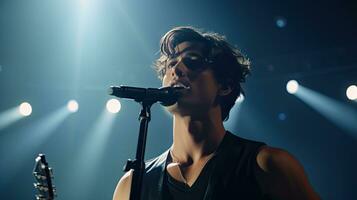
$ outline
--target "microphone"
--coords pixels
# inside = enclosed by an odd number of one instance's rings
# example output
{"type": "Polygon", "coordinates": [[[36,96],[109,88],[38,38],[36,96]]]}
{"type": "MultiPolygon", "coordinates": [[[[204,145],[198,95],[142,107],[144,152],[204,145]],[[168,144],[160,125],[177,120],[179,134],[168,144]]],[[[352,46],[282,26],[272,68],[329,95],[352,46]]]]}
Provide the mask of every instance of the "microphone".
{"type": "Polygon", "coordinates": [[[178,99],[181,95],[184,90],[188,90],[190,88],[180,87],[173,87],[149,88],[145,88],[126,86],[111,86],[108,91],[109,94],[117,97],[122,98],[132,99],[138,102],[149,101],[154,102],[158,102],[164,106],[168,106],[172,105],[177,102],[178,99]]]}

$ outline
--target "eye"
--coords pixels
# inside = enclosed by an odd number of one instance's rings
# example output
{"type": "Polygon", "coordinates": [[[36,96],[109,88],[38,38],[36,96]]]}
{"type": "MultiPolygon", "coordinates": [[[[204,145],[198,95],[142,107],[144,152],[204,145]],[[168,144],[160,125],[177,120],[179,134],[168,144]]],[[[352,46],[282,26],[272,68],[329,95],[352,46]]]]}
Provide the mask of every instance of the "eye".
{"type": "Polygon", "coordinates": [[[177,61],[175,60],[171,60],[173,61],[169,61],[167,65],[168,68],[171,68],[177,64],[177,61]]]}
{"type": "Polygon", "coordinates": [[[183,58],[183,61],[186,66],[187,67],[192,70],[196,70],[203,69],[205,64],[203,58],[201,56],[193,55],[188,55],[183,58]]]}
{"type": "Polygon", "coordinates": [[[188,59],[195,60],[199,60],[202,58],[200,56],[194,55],[187,55],[186,58],[188,59]]]}

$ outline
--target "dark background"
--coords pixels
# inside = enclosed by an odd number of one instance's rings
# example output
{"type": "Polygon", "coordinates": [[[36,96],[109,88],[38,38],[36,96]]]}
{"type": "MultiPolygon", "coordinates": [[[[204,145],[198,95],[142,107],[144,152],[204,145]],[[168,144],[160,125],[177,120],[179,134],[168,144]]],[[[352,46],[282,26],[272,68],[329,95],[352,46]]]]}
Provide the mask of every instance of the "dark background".
{"type": "MultiPolygon", "coordinates": [[[[32,186],[33,178],[31,174],[36,155],[41,152],[45,153],[50,164],[54,168],[55,182],[58,192],[58,199],[111,199],[116,183],[123,174],[122,167],[128,158],[133,158],[135,154],[138,126],[137,116],[140,108],[136,103],[125,100],[121,101],[122,109],[114,118],[111,126],[102,127],[98,121],[110,96],[105,91],[111,85],[128,85],[144,87],[159,87],[160,83],[151,67],[157,56],[159,40],[164,33],[174,26],[189,25],[224,34],[230,42],[237,45],[253,62],[253,72],[244,85],[247,95],[239,110],[234,109],[225,127],[241,137],[265,142],[272,146],[283,148],[292,153],[303,165],[313,186],[323,199],[357,199],[356,181],[357,175],[356,149],[357,141],[357,132],[332,121],[325,115],[295,96],[287,93],[285,87],[287,80],[295,79],[305,87],[346,106],[350,114],[340,110],[333,104],[326,104],[338,113],[341,121],[357,122],[356,114],[357,108],[356,103],[346,98],[345,91],[348,86],[357,83],[357,20],[357,7],[354,1],[255,1],[207,1],[111,0],[59,0],[55,1],[31,0],[0,0],[0,115],[26,101],[32,104],[33,111],[31,115],[0,129],[0,199],[33,199],[35,191],[32,186]],[[79,111],[57,121],[52,113],[64,106],[71,98],[79,102],[79,111]],[[275,20],[283,18],[287,24],[283,27],[278,27],[275,20]]],[[[146,158],[154,157],[169,147],[171,140],[171,118],[158,104],[152,107],[152,120],[149,130],[146,158]]]]}

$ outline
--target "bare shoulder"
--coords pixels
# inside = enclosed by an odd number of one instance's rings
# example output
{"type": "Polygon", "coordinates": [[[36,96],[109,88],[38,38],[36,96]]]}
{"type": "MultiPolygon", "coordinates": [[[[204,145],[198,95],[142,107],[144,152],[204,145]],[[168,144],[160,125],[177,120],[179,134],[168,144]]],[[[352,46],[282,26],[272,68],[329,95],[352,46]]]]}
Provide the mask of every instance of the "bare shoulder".
{"type": "Polygon", "coordinates": [[[306,174],[303,167],[299,162],[293,155],[286,151],[282,149],[266,146],[264,146],[259,152],[256,159],[261,171],[257,176],[258,181],[260,185],[267,194],[277,199],[320,199],[316,192],[315,193],[313,189],[309,182],[306,174]]]}
{"type": "Polygon", "coordinates": [[[288,168],[297,168],[301,167],[301,166],[297,160],[293,155],[286,151],[282,149],[272,147],[268,146],[264,146],[259,152],[257,156],[257,162],[260,168],[266,172],[271,172],[283,170],[288,170],[288,168]]]}
{"type": "Polygon", "coordinates": [[[130,191],[132,178],[132,170],[131,170],[127,172],[122,176],[117,185],[113,195],[113,200],[129,200],[130,195],[130,191]]]}

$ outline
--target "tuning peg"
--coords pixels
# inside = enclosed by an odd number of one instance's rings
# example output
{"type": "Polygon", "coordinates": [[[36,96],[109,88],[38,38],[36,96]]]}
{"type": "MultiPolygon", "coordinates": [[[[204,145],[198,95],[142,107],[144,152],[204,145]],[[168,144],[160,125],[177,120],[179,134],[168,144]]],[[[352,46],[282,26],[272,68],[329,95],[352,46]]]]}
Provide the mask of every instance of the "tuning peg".
{"type": "Polygon", "coordinates": [[[48,187],[46,185],[39,183],[34,183],[34,187],[40,191],[47,192],[48,191],[48,187]]]}
{"type": "Polygon", "coordinates": [[[54,175],[53,170],[50,166],[48,169],[49,169],[50,175],[51,178],[54,179],[54,175]]]}
{"type": "Polygon", "coordinates": [[[41,175],[37,172],[33,172],[34,177],[38,180],[42,179],[41,178],[41,175]]]}
{"type": "Polygon", "coordinates": [[[34,187],[37,189],[43,187],[44,185],[40,183],[33,183],[34,187]]]}
{"type": "Polygon", "coordinates": [[[37,172],[33,172],[34,177],[39,181],[44,180],[46,180],[46,176],[44,176],[37,172]]]}
{"type": "Polygon", "coordinates": [[[55,191],[53,191],[53,194],[56,198],[57,196],[57,192],[55,191]]]}
{"type": "Polygon", "coordinates": [[[47,200],[47,197],[45,195],[39,194],[37,195],[36,196],[36,200],[47,200]]]}
{"type": "Polygon", "coordinates": [[[55,185],[54,185],[53,184],[52,189],[53,193],[56,194],[56,190],[57,192],[56,187],[55,185]]]}

